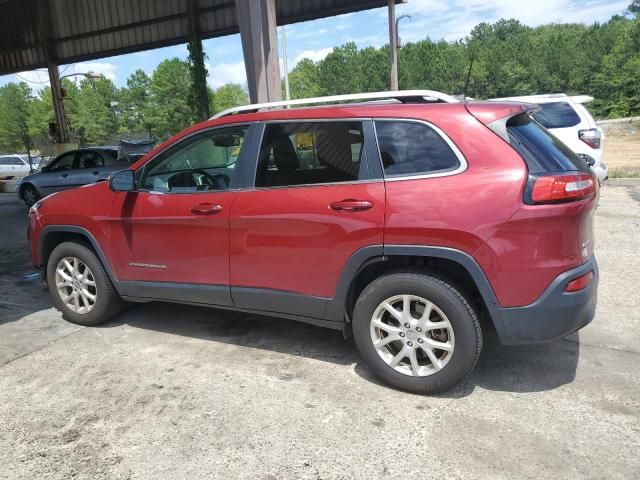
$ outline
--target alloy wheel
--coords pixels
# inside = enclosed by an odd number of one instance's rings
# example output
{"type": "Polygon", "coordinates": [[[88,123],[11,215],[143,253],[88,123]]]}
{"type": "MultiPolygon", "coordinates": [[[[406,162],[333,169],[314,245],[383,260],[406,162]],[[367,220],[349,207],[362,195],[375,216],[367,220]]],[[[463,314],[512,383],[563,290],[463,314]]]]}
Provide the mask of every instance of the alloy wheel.
{"type": "Polygon", "coordinates": [[[382,301],[375,310],[371,319],[370,328],[371,339],[378,354],[390,367],[399,372],[411,376],[423,377],[431,375],[443,369],[449,362],[454,352],[455,340],[453,328],[448,318],[440,308],[431,302],[421,297],[412,295],[397,295],[382,301]]]}
{"type": "Polygon", "coordinates": [[[97,292],[95,279],[93,274],[87,265],[79,259],[75,257],[65,257],[60,260],[56,268],[55,280],[58,293],[64,304],[72,311],[79,314],[87,314],[94,308],[97,297],[97,292]]]}

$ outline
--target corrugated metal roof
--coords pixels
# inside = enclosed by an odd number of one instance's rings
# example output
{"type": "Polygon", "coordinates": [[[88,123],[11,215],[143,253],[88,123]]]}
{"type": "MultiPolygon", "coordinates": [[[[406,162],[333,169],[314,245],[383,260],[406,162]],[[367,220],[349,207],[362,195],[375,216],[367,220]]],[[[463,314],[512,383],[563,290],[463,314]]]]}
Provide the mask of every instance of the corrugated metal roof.
{"type": "MultiPolygon", "coordinates": [[[[46,67],[45,47],[56,64],[65,64],[188,42],[189,34],[189,0],[0,0],[0,75],[46,67]]],[[[288,24],[388,5],[386,0],[276,0],[277,20],[278,25],[288,24]]],[[[212,38],[239,32],[234,0],[192,0],[196,7],[202,38],[212,38]]]]}

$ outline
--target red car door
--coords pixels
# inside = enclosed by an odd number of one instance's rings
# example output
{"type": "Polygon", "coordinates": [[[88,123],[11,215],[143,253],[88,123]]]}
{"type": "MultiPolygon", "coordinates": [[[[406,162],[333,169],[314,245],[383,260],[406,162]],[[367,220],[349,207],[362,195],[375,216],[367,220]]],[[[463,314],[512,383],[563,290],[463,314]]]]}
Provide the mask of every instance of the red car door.
{"type": "Polygon", "coordinates": [[[236,165],[248,126],[212,129],[190,136],[152,159],[137,173],[138,191],[117,193],[112,210],[110,229],[113,261],[117,277],[138,296],[224,305],[230,305],[229,282],[229,214],[238,190],[232,188],[236,165]]]}
{"type": "Polygon", "coordinates": [[[293,121],[285,123],[279,122],[267,125],[261,146],[254,189],[240,192],[231,209],[230,224],[230,254],[232,297],[236,306],[322,318],[325,300],[333,297],[340,274],[351,255],[362,247],[382,244],[385,205],[384,182],[371,178],[367,157],[374,156],[365,142],[367,121],[293,121]]]}

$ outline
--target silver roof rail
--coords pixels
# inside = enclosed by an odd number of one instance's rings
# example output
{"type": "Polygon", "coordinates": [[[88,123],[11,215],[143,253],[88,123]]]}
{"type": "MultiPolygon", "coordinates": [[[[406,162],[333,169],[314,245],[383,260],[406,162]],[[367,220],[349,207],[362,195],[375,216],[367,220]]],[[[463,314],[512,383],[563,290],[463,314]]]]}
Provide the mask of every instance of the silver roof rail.
{"type": "Polygon", "coordinates": [[[403,90],[401,91],[373,92],[319,97],[247,105],[235,107],[225,110],[214,115],[211,119],[219,118],[233,114],[252,112],[256,112],[262,109],[282,107],[298,106],[316,104],[328,104],[342,102],[357,101],[388,100],[396,99],[403,103],[417,103],[431,101],[450,103],[459,103],[458,99],[444,93],[430,90],[403,90]]]}

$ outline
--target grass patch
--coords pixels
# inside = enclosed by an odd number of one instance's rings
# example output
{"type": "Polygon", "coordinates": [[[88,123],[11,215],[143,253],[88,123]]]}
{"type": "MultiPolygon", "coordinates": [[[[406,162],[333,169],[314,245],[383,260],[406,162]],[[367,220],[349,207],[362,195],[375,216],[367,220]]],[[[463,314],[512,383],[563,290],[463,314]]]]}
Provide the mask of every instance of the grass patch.
{"type": "Polygon", "coordinates": [[[608,178],[640,178],[640,168],[634,167],[629,167],[627,168],[622,168],[610,169],[608,172],[608,178]]]}

